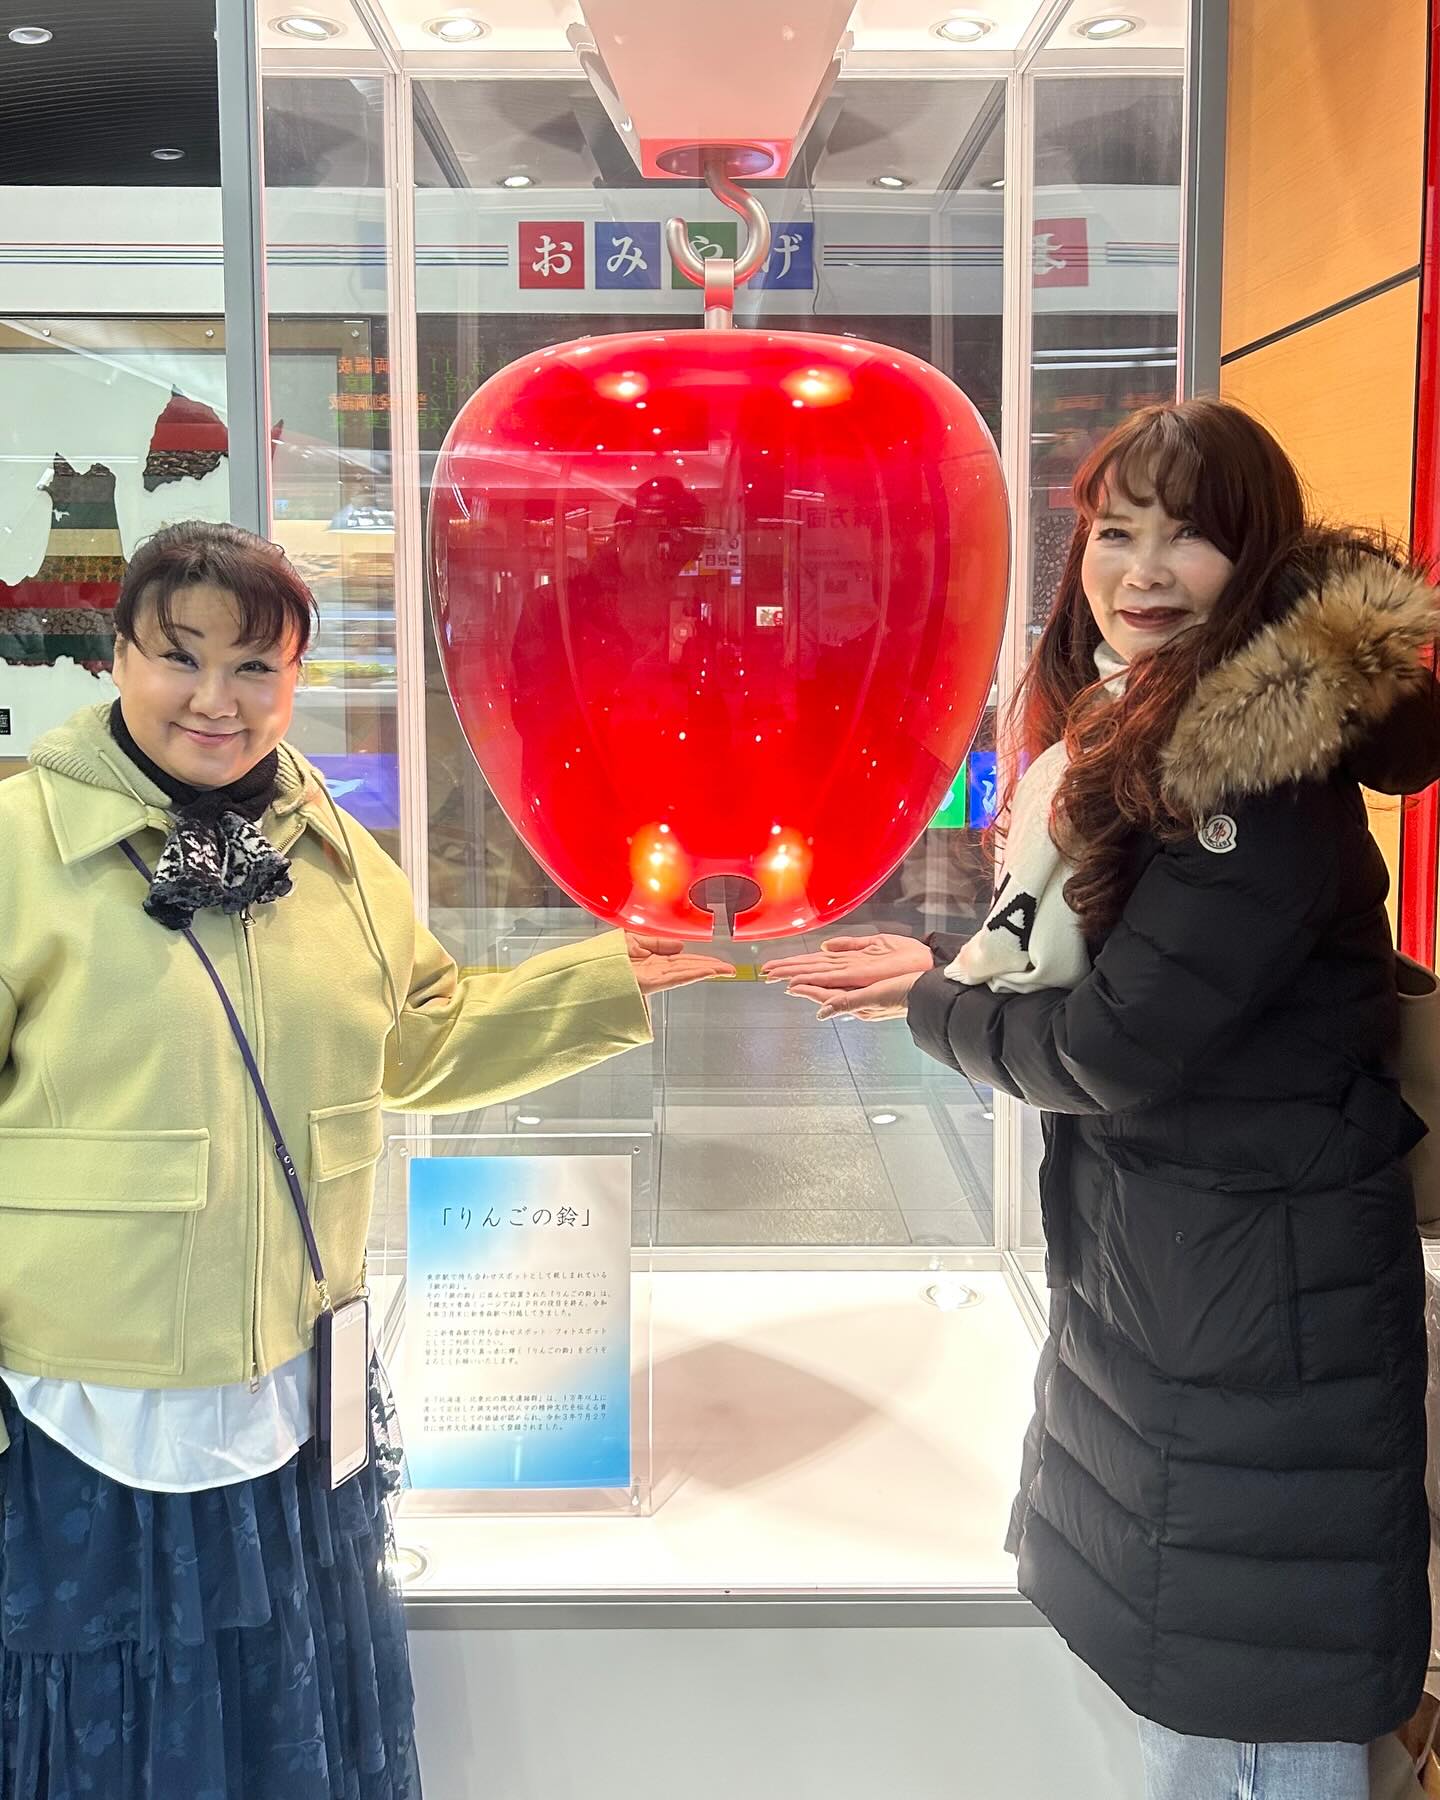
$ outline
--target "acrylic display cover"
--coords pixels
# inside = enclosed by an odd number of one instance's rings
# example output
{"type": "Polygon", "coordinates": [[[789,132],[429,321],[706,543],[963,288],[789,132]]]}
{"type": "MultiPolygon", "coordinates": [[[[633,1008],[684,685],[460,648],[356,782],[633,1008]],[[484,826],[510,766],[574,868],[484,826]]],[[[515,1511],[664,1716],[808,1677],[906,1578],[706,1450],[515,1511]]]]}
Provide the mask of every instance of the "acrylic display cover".
{"type": "Polygon", "coordinates": [[[432,599],[444,672],[461,724],[488,784],[536,859],[580,905],[616,925],[696,939],[729,927],[749,937],[787,936],[839,918],[871,893],[915,841],[952,784],[989,696],[1004,622],[1009,551],[1007,506],[998,457],[982,419],[957,386],[922,360],[861,339],[792,332],[682,330],[595,337],[532,354],[491,377],[460,411],[436,463],[428,520],[432,599]]]}

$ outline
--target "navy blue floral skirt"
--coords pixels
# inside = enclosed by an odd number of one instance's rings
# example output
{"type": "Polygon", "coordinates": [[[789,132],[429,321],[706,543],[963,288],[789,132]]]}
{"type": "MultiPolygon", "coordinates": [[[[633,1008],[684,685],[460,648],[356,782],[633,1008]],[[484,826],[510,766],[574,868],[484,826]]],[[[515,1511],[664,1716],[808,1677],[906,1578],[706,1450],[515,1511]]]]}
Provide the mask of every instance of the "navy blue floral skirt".
{"type": "Polygon", "coordinates": [[[4,1540],[0,1540],[0,1800],[420,1800],[408,1652],[386,1503],[399,1481],[400,1453],[388,1401],[377,1380],[371,1410],[376,1453],[368,1470],[333,1493],[321,1481],[310,1445],[270,1476],[188,1495],[137,1491],[98,1474],[25,1421],[0,1389],[11,1446],[0,1458],[4,1540]]]}

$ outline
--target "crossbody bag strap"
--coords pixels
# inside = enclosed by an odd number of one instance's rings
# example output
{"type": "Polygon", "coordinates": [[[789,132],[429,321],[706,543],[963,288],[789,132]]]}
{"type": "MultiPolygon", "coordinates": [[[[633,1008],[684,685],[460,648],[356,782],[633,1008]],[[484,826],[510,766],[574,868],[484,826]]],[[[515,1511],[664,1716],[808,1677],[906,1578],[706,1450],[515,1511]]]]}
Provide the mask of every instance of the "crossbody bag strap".
{"type": "MultiPolygon", "coordinates": [[[[209,957],[189,927],[180,932],[191,946],[215,987],[256,1094],[272,1140],[274,1151],[283,1171],[305,1241],[307,1253],[323,1309],[333,1310],[319,1250],[296,1170],[246,1034],[222,980],[209,957]]],[[[122,840],[119,847],[149,884],[153,874],[128,840],[122,840]]]]}

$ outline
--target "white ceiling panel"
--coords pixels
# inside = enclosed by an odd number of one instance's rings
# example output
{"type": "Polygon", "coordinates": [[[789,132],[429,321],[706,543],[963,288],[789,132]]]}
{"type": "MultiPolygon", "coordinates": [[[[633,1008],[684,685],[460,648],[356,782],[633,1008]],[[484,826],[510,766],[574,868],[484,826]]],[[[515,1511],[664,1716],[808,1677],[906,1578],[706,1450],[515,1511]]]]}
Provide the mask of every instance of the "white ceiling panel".
{"type": "MultiPolygon", "coordinates": [[[[460,67],[479,67],[497,54],[567,53],[567,29],[583,19],[578,0],[476,0],[470,5],[448,6],[437,0],[374,0],[403,54],[452,57],[460,67]],[[441,20],[477,19],[484,27],[483,36],[450,45],[428,28],[441,20]]],[[[858,0],[851,21],[855,52],[920,56],[939,72],[960,68],[978,54],[1011,53],[1023,42],[1037,18],[1049,10],[1048,0],[981,0],[975,5],[945,6],[941,0],[858,0]],[[985,33],[969,45],[951,43],[936,35],[935,26],[952,17],[984,23],[985,33]]],[[[1184,44],[1186,0],[1122,0],[1113,10],[1090,0],[1074,0],[1051,39],[1052,49],[1101,56],[1112,50],[1174,49],[1184,44]],[[1134,29],[1119,37],[1094,42],[1074,29],[1093,17],[1118,15],[1134,21],[1134,29]]],[[[267,50],[310,51],[317,57],[348,49],[369,49],[369,34],[350,0],[316,0],[314,7],[302,5],[288,12],[283,4],[272,4],[261,15],[267,50]],[[279,21],[294,14],[330,21],[340,28],[334,37],[311,42],[279,31],[279,21]]],[[[723,12],[715,9],[716,29],[723,29],[723,12]]]]}

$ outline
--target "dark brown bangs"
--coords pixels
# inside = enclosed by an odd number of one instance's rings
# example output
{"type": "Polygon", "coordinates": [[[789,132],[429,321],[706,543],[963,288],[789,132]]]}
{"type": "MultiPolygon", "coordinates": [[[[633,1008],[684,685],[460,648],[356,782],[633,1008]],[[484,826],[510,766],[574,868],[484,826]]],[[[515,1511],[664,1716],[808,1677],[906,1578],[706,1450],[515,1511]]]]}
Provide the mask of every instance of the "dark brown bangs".
{"type": "Polygon", "coordinates": [[[175,614],[176,597],[197,584],[224,590],[236,614],[235,646],[272,652],[284,643],[294,622],[293,609],[271,585],[247,580],[245,569],[223,572],[219,569],[195,579],[171,570],[151,582],[139,597],[142,608],[150,606],[155,627],[173,647],[184,648],[184,634],[178,630],[175,614]]]}
{"type": "Polygon", "coordinates": [[[175,614],[175,596],[194,586],[210,586],[229,595],[237,620],[236,643],[272,652],[292,641],[297,660],[307,649],[316,620],[315,602],[307,586],[276,545],[232,525],[197,521],[165,528],[141,545],[127,567],[114,611],[115,631],[133,643],[139,617],[149,607],[159,631],[173,647],[184,648],[175,614]]]}
{"type": "Polygon", "coordinates": [[[1157,501],[1173,519],[1193,520],[1200,480],[1201,458],[1197,444],[1174,411],[1151,409],[1139,414],[1111,440],[1106,457],[1088,462],[1079,472],[1075,492],[1077,507],[1090,522],[1102,511],[1106,493],[1114,491],[1139,508],[1157,501]]]}

